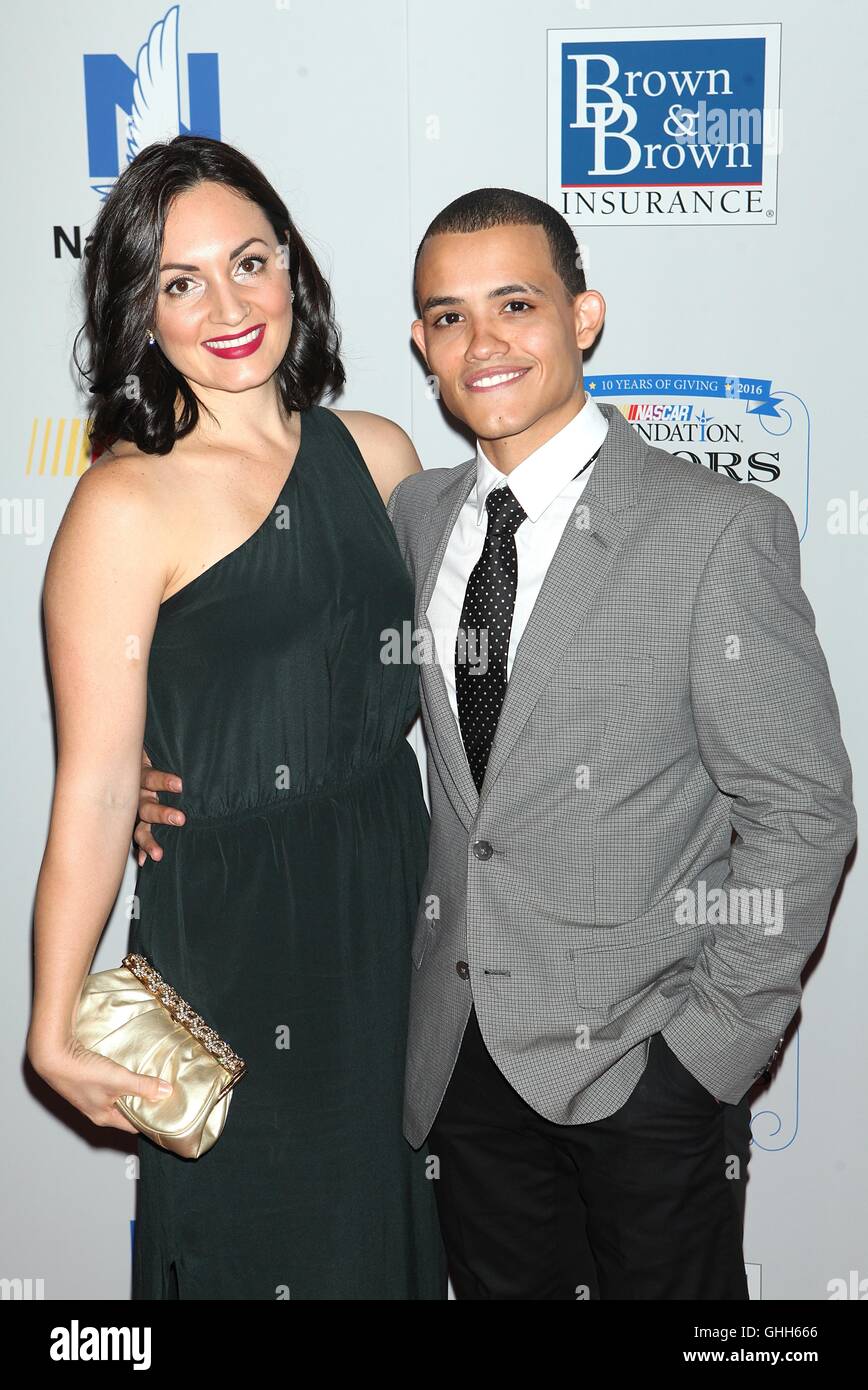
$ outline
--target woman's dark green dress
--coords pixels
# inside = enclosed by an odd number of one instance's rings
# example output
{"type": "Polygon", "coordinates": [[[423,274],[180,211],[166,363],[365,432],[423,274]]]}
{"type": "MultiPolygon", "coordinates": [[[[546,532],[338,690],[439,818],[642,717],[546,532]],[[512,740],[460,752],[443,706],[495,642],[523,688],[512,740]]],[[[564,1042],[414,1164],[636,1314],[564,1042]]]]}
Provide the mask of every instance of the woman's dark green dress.
{"type": "Polygon", "coordinates": [[[186,825],[156,832],[165,854],[140,868],[130,949],[141,952],[247,1062],[218,1142],[197,1160],[182,1159],[142,1137],[133,1265],[133,1299],[445,1299],[445,1265],[425,1148],[414,1153],[401,1134],[402,1097],[412,930],[426,865],[428,820],[417,761],[404,735],[418,708],[418,665],[384,660],[389,632],[413,621],[413,588],[383,503],[349,431],[329,409],[316,406],[301,413],[301,446],[272,512],[249,539],[162,604],[149,660],[146,747],[154,766],[179,773],[185,790],[160,799],[184,807],[186,825]]]}

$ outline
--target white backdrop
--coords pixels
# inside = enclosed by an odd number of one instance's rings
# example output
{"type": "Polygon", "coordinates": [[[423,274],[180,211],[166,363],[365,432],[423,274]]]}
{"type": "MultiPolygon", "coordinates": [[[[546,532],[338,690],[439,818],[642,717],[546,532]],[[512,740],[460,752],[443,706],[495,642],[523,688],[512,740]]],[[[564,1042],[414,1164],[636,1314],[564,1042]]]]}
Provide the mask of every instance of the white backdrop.
{"type": "MultiPolygon", "coordinates": [[[[410,264],[429,219],[453,196],[482,184],[522,188],[563,208],[561,186],[607,180],[581,177],[587,133],[573,128],[578,93],[559,86],[580,70],[581,45],[659,77],[637,79],[636,136],[651,141],[685,69],[711,71],[732,60],[737,89],[728,104],[752,98],[767,109],[762,141],[744,169],[733,169],[729,204],[712,176],[706,212],[677,169],[665,172],[663,200],[647,212],[648,170],[611,173],[626,145],[610,160],[612,211],[597,194],[576,214],[577,188],[566,193],[592,286],[608,300],[607,326],[586,366],[587,389],[618,404],[653,441],[774,489],[791,505],[802,537],[803,577],[838,697],[860,814],[868,753],[863,722],[866,511],[862,458],[847,411],[860,392],[866,302],[864,264],[865,187],[858,155],[867,110],[861,57],[868,42],[868,17],[857,3],[769,5],[694,1],[418,0],[184,0],[177,8],[180,87],[178,128],[218,135],[253,156],[281,192],[334,285],[350,382],[340,404],[390,415],[411,432],[426,467],[469,458],[469,441],[447,421],[410,346],[410,264]]],[[[25,1297],[128,1298],[136,1153],[119,1131],[95,1130],[42,1085],[23,1059],[31,986],[31,907],[50,809],[54,747],[40,625],[41,584],[50,542],[86,457],[82,451],[84,408],[69,367],[77,327],[81,243],[126,154],[129,99],[138,50],[169,12],[168,0],[30,1],[4,13],[3,103],[7,202],[2,227],[6,314],[0,350],[7,425],[0,538],[6,679],[2,682],[4,929],[2,1238],[0,1280],[23,1280],[25,1297]]],[[[865,871],[857,852],[807,980],[803,1007],[774,1080],[755,1097],[745,1253],[753,1298],[868,1298],[866,1147],[865,871]]],[[[123,902],[136,877],[133,859],[93,968],[115,966],[127,945],[123,902]]],[[[714,78],[690,96],[728,109],[714,78]]]]}

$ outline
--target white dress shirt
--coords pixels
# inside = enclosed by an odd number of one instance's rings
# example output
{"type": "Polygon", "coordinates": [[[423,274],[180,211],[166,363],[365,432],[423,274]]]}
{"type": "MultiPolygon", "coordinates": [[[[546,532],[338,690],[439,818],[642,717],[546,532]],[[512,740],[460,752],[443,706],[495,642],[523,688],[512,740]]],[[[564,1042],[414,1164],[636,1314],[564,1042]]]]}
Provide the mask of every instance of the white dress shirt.
{"type": "Polygon", "coordinates": [[[488,460],[477,440],[476,483],[464,504],[448,543],[427,612],[453,712],[458,720],[455,678],[455,645],[468,579],[482,552],[488,521],[485,498],[495,487],[508,485],[527,515],[515,534],[518,566],[517,591],[507,659],[507,680],[510,675],[516,650],[565,527],[596,465],[575,476],[602,444],[608,431],[608,421],[593,399],[588,396],[579,412],[555,435],[523,460],[509,475],[505,475],[488,460]]]}

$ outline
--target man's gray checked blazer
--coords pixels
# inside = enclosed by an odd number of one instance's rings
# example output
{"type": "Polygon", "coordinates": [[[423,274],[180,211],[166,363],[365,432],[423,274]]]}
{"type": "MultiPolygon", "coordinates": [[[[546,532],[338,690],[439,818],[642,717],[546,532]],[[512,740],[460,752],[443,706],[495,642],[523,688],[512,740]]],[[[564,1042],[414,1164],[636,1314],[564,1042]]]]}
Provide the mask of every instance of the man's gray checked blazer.
{"type": "MultiPolygon", "coordinates": [[[[659,1030],[693,1076],[720,1100],[735,1104],[771,1064],[801,997],[800,972],[823,934],[832,897],[856,831],[849,760],[840,735],[839,713],[809,602],[800,587],[799,534],[787,504],[755,484],[737,482],[644,443],[614,407],[601,403],[610,429],[584,492],[567,524],[516,654],[481,793],[477,794],[437,660],[421,662],[422,708],[428,753],[432,817],[429,866],[414,932],[404,1131],[414,1149],[426,1139],[453,1070],[472,998],[487,1047],[506,1079],[537,1112],[560,1124],[607,1117],[625,1102],[645,1066],[649,1035],[659,1030]],[[784,908],[778,931],[774,904],[784,908]]],[[[393,491],[388,509],[416,588],[415,636],[434,653],[426,612],[450,533],[476,478],[476,460],[410,475],[393,491]]]]}

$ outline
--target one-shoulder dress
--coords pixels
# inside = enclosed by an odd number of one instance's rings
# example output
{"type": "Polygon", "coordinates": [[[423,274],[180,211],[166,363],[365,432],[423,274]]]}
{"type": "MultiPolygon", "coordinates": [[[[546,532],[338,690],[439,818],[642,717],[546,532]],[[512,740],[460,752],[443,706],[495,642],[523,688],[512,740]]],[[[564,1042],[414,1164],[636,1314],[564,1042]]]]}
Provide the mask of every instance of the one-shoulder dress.
{"type": "Polygon", "coordinates": [[[140,1137],[132,1286],[133,1299],[397,1300],[447,1298],[446,1270],[426,1149],[413,1151],[402,1136],[402,1100],[413,925],[426,867],[429,823],[416,756],[405,735],[418,710],[418,664],[393,658],[413,613],[413,588],[383,503],[351,434],[334,412],[316,405],[300,412],[301,444],[274,507],[252,536],[161,604],[149,659],[145,746],[154,766],[180,774],[184,791],[159,798],[184,809],[186,824],[156,829],[164,857],[139,868],[129,946],[142,954],[246,1062],[219,1139],[198,1159],[185,1159],[140,1137]]]}

